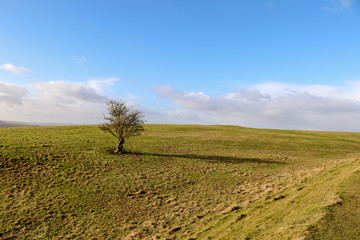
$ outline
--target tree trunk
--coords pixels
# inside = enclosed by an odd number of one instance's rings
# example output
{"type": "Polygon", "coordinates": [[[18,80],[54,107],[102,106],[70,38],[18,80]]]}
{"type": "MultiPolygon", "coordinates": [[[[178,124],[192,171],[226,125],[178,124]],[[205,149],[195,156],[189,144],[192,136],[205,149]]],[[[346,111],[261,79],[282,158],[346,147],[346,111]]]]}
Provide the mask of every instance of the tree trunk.
{"type": "Polygon", "coordinates": [[[121,140],[118,140],[115,153],[122,153],[123,151],[124,139],[119,139],[121,140]]]}

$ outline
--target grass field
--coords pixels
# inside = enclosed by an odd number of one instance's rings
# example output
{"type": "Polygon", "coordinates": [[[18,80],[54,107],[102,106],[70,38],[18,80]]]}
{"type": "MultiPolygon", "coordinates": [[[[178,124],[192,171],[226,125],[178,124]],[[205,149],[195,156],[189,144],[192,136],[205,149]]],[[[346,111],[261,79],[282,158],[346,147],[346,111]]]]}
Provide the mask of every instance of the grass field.
{"type": "Polygon", "coordinates": [[[360,239],[360,172],[358,172],[348,179],[342,184],[340,196],[342,201],[335,205],[328,208],[328,213],[317,225],[310,228],[311,230],[310,238],[319,240],[326,239],[338,240],[349,239],[360,239]]]}
{"type": "MultiPolygon", "coordinates": [[[[21,128],[0,128],[0,239],[298,239],[315,239],[321,237],[328,222],[333,222],[330,217],[339,215],[334,209],[343,206],[350,210],[356,203],[348,202],[347,195],[359,190],[352,187],[360,167],[360,133],[317,132],[253,129],[231,126],[170,125],[146,125],[144,134],[129,140],[125,147],[129,153],[121,155],[112,154],[116,142],[112,136],[100,131],[96,126],[80,126],[21,128]]],[[[329,227],[334,229],[343,224],[355,224],[346,218],[329,227]]]]}

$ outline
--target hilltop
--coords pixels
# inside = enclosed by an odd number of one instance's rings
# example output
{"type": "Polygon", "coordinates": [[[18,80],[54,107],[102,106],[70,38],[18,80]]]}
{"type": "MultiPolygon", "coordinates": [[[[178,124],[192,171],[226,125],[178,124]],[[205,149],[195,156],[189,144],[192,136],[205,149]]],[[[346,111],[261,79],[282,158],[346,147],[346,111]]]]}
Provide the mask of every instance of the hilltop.
{"type": "MultiPolygon", "coordinates": [[[[259,129],[254,129],[232,126],[173,125],[145,125],[145,133],[141,136],[132,138],[125,146],[128,154],[114,155],[115,139],[94,126],[74,126],[0,129],[0,238],[33,239],[95,238],[156,239],[288,239],[312,238],[321,231],[332,206],[340,206],[347,198],[342,194],[349,182],[359,181],[353,178],[360,170],[360,133],[319,132],[259,129]]],[[[348,220],[340,220],[341,225],[348,220]]]]}

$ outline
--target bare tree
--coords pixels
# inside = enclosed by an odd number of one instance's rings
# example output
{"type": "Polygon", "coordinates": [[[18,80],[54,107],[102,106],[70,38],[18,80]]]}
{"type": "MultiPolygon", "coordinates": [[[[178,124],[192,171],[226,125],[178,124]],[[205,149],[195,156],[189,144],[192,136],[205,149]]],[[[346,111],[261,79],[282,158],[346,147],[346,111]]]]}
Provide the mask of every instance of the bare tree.
{"type": "Polygon", "coordinates": [[[104,131],[109,132],[116,137],[117,141],[116,149],[115,153],[123,153],[123,146],[125,142],[129,137],[133,136],[140,135],[142,131],[144,131],[143,125],[145,121],[142,112],[131,107],[126,106],[126,104],[115,100],[109,100],[106,105],[107,105],[109,115],[108,117],[104,116],[104,118],[107,122],[98,126],[104,131]]]}

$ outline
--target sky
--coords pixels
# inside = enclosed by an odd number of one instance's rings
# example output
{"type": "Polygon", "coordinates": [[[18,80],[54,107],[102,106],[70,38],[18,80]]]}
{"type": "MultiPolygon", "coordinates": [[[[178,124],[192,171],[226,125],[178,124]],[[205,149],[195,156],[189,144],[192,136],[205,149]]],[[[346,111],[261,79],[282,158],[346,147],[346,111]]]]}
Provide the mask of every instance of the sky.
{"type": "Polygon", "coordinates": [[[360,0],[145,0],[87,1],[7,0],[0,0],[0,120],[39,123],[89,124],[101,123],[107,111],[105,103],[110,99],[122,101],[144,112],[147,123],[181,124],[221,124],[260,128],[339,131],[360,132],[360,0]]]}

